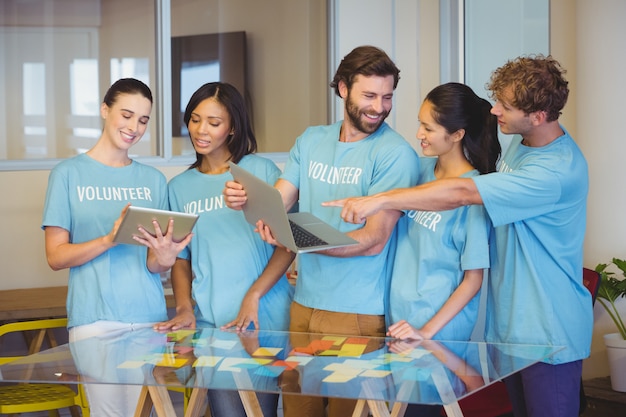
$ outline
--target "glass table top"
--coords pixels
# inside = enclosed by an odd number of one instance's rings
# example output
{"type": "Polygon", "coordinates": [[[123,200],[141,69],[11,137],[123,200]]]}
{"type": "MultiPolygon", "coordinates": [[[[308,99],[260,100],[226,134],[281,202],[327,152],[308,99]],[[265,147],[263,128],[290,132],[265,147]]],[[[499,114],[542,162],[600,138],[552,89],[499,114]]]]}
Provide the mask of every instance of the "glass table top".
{"type": "Polygon", "coordinates": [[[424,404],[450,404],[488,385],[550,356],[562,348],[546,346],[497,344],[478,342],[425,341],[417,342],[400,341],[395,339],[266,331],[237,332],[208,328],[163,333],[145,328],[85,339],[67,344],[0,366],[0,381],[17,382],[76,383],[79,377],[81,383],[121,384],[215,389],[298,394],[424,404]]]}

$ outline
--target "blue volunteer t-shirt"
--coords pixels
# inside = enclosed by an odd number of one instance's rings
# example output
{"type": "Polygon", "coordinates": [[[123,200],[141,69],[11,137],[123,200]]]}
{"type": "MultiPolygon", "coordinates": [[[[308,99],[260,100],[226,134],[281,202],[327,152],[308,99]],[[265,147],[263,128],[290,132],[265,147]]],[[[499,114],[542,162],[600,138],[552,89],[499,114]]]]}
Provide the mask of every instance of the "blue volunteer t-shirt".
{"type": "Polygon", "coordinates": [[[474,180],[495,229],[487,308],[486,337],[488,341],[527,344],[544,344],[566,348],[545,361],[556,364],[583,359],[589,356],[593,324],[592,296],[582,283],[583,245],[586,223],[586,202],[588,191],[588,172],[586,160],[566,130],[564,134],[543,148],[527,147],[521,144],[521,138],[514,139],[500,164],[498,173],[478,176],[474,180]]]}
{"type": "MultiPolygon", "coordinates": [[[[339,142],[340,121],[332,125],[310,127],[297,139],[281,177],[299,189],[299,210],[310,212],[345,233],[364,226],[345,222],[340,218],[341,208],[320,206],[322,202],[349,197],[370,195],[396,188],[416,185],[419,175],[419,158],[408,143],[384,122],[377,131],[360,141],[349,143],[339,142]]],[[[392,237],[379,255],[341,258],[315,253],[299,254],[299,273],[294,300],[304,306],[331,311],[376,315],[385,314],[385,295],[391,267],[388,255],[395,243],[392,237]]]]}
{"type": "MultiPolygon", "coordinates": [[[[100,163],[86,154],[81,155],[60,162],[50,173],[43,215],[42,227],[55,226],[69,231],[71,244],[85,242],[109,234],[127,202],[136,206],[167,209],[167,186],[165,176],[156,169],[134,161],[126,167],[111,167],[100,163]]],[[[84,264],[70,268],[67,299],[68,327],[89,324],[99,320],[118,321],[128,323],[142,323],[166,320],[167,314],[163,289],[159,274],[153,274],[146,268],[147,248],[142,245],[119,244],[84,264]]]]}
{"type": "MultiPolygon", "coordinates": [[[[234,179],[229,171],[218,175],[205,175],[194,168],[176,176],[169,182],[169,200],[173,210],[197,214],[199,218],[194,228],[192,242],[177,256],[191,261],[194,278],[192,282],[192,294],[196,304],[195,311],[199,326],[219,327],[235,319],[247,291],[264,270],[274,251],[274,247],[262,241],[252,225],[248,224],[242,211],[229,209],[224,202],[223,194],[224,184],[234,179]]],[[[258,311],[259,325],[264,330],[287,330],[290,304],[292,300],[293,289],[285,275],[261,298],[258,311]]],[[[247,155],[237,164],[270,184],[275,184],[280,171],[272,161],[256,155],[247,155]]]]}
{"type": "MultiPolygon", "coordinates": [[[[489,237],[491,225],[482,206],[474,205],[443,211],[421,211],[411,210],[398,222],[398,240],[391,281],[389,325],[404,319],[417,329],[423,327],[441,308],[461,283],[466,270],[485,269],[489,267],[489,237]]],[[[469,340],[478,316],[479,292],[460,312],[435,335],[434,339],[445,340],[469,340]]],[[[421,158],[422,175],[420,179],[422,183],[435,180],[434,169],[437,158],[421,158]]],[[[480,174],[477,170],[466,173],[463,177],[472,177],[480,174]]]]}

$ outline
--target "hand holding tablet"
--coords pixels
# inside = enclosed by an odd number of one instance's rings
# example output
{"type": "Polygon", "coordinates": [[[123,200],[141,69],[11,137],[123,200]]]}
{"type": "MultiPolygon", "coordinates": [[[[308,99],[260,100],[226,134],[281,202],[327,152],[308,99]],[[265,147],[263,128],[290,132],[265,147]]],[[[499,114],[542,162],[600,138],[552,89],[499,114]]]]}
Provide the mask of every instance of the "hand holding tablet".
{"type": "Polygon", "coordinates": [[[133,236],[141,236],[138,230],[139,226],[143,227],[146,231],[154,236],[156,233],[154,229],[153,220],[157,221],[162,231],[166,232],[170,218],[174,219],[174,227],[173,240],[179,242],[185,238],[192,230],[198,218],[199,215],[172,211],[141,207],[130,205],[114,237],[114,243],[120,243],[140,245],[140,243],[133,239],[133,236]]]}

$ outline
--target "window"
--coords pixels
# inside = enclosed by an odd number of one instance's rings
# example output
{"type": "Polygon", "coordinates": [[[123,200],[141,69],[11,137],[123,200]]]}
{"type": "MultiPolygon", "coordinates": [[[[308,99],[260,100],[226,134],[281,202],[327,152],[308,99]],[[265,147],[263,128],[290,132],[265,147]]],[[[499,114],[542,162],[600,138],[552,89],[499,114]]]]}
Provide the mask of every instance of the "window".
{"type": "MultiPolygon", "coordinates": [[[[246,33],[246,98],[249,102],[260,152],[286,152],[306,126],[327,123],[342,112],[332,110],[335,98],[328,84],[340,57],[353,42],[382,42],[403,70],[401,89],[395,94],[396,108],[404,109],[402,114],[416,115],[422,89],[428,90],[439,82],[464,80],[479,92],[485,81],[479,65],[490,70],[501,63],[503,58],[496,49],[515,55],[525,51],[538,52],[535,41],[547,45],[549,0],[518,0],[507,2],[495,0],[452,0],[405,2],[367,0],[368,7],[350,7],[362,3],[354,0],[263,0],[134,0],[55,0],[39,1],[3,0],[0,4],[0,170],[49,169],[60,160],[81,153],[93,146],[101,132],[100,102],[110,84],[120,77],[133,76],[146,82],[153,90],[155,104],[146,135],[132,149],[133,157],[155,165],[186,165],[194,154],[179,119],[187,96],[203,81],[211,81],[216,73],[230,73],[221,60],[211,59],[182,66],[180,88],[175,85],[177,75],[172,67],[173,39],[235,32],[246,33]],[[364,35],[362,22],[381,22],[386,31],[364,35]],[[511,35],[498,37],[498,48],[493,47],[490,37],[495,33],[511,35]],[[430,76],[439,59],[440,75],[430,76]],[[442,42],[434,42],[431,35],[439,31],[442,42]],[[430,17],[439,13],[441,27],[430,17]],[[520,16],[519,21],[511,22],[511,16],[520,16]],[[342,25],[327,20],[330,15],[342,25]]],[[[415,119],[394,114],[391,119],[402,134],[410,140],[414,135],[415,119]]]]}
{"type": "MultiPolygon", "coordinates": [[[[510,0],[505,2],[498,0],[473,0],[464,2],[465,29],[464,38],[464,75],[463,82],[472,87],[478,95],[490,99],[485,86],[489,79],[492,71],[507,61],[522,55],[537,54],[549,55],[549,16],[550,0],[510,0]]],[[[504,151],[510,143],[513,135],[504,135],[499,131],[500,140],[504,151]]]]}
{"type": "MultiPolygon", "coordinates": [[[[185,105],[185,97],[173,104],[172,39],[244,31],[255,47],[247,50],[247,61],[254,64],[254,72],[248,72],[245,80],[251,88],[248,97],[260,151],[285,153],[305,126],[327,123],[327,105],[326,2],[315,0],[186,0],[55,0],[39,1],[3,0],[0,4],[0,170],[51,169],[59,160],[81,153],[93,146],[101,132],[100,105],[103,96],[112,82],[123,76],[132,76],[143,80],[152,88],[155,103],[146,135],[132,149],[133,157],[153,165],[187,165],[193,157],[193,150],[182,128],[180,136],[173,136],[172,112],[185,105]],[[285,118],[285,109],[298,109],[297,113],[285,118]],[[268,21],[281,23],[268,25],[268,21]]],[[[195,78],[202,66],[185,65],[181,94],[188,95],[202,82],[211,81],[219,63],[220,76],[237,72],[225,66],[221,58],[201,64],[212,68],[195,78]]]]}
{"type": "MultiPolygon", "coordinates": [[[[138,8],[145,23],[138,22],[143,31],[155,25],[153,0],[139,0],[128,6],[121,0],[52,0],[43,2],[25,2],[17,0],[2,1],[0,8],[0,169],[43,169],[51,167],[56,161],[87,151],[98,139],[101,131],[100,104],[105,91],[112,82],[123,76],[137,77],[152,86],[155,79],[155,36],[136,36],[126,30],[127,37],[123,43],[120,27],[125,24],[122,12],[135,13],[127,9],[138,8]]],[[[157,147],[153,138],[157,127],[152,126],[139,144],[132,148],[136,156],[157,156],[157,147]]]]}

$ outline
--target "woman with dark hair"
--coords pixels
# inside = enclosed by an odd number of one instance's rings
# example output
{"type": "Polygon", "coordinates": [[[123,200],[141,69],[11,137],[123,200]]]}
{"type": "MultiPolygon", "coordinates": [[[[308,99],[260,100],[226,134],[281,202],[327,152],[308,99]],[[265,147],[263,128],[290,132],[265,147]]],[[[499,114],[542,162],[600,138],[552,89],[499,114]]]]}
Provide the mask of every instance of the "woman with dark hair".
{"type": "MultiPolygon", "coordinates": [[[[418,341],[424,339],[455,340],[469,341],[478,316],[479,293],[483,278],[483,270],[489,267],[489,239],[491,226],[482,206],[465,206],[450,210],[437,212],[410,210],[398,222],[398,245],[393,264],[388,315],[388,335],[398,339],[418,341]]],[[[420,124],[417,135],[422,150],[420,184],[438,179],[457,177],[469,177],[495,171],[500,152],[496,117],[490,114],[491,104],[478,96],[468,86],[457,83],[448,83],[431,90],[423,102],[418,117],[420,124]]],[[[409,404],[406,416],[439,416],[441,407],[409,404]]]]}
{"type": "MultiPolygon", "coordinates": [[[[469,340],[473,328],[477,318],[478,295],[482,282],[484,269],[489,267],[489,246],[490,224],[481,206],[464,206],[457,209],[437,212],[410,210],[401,220],[397,250],[392,271],[388,335],[401,339],[469,340]]],[[[432,90],[426,97],[419,112],[420,126],[416,135],[422,150],[420,184],[442,178],[469,177],[495,171],[500,149],[497,133],[497,120],[490,112],[491,106],[489,102],[479,97],[465,84],[447,83],[432,90]]]]}
{"type": "MultiPolygon", "coordinates": [[[[148,86],[132,77],[115,81],[106,93],[100,108],[101,116],[104,120],[102,133],[96,144],[87,152],[61,162],[52,170],[49,179],[42,224],[45,234],[46,259],[53,270],[69,269],[67,308],[68,316],[69,340],[74,342],[84,338],[149,326],[168,317],[160,273],[167,271],[173,264],[179,251],[189,243],[191,236],[178,243],[172,240],[172,222],[164,232],[155,223],[156,237],[141,229],[136,238],[138,245],[116,244],[113,239],[129,204],[160,209],[168,209],[166,178],[159,170],[130,159],[129,149],[141,139],[147,128],[152,106],[152,95],[148,86]]],[[[85,384],[92,417],[132,415],[137,405],[141,387],[91,384],[85,384]]],[[[90,351],[83,376],[89,379],[88,362],[103,359],[90,351]]]]}
{"type": "MultiPolygon", "coordinates": [[[[183,116],[196,154],[196,160],[188,170],[173,178],[168,185],[171,209],[200,215],[190,245],[181,252],[172,269],[172,282],[176,303],[176,316],[167,322],[155,326],[158,330],[203,327],[233,328],[243,331],[250,326],[267,330],[287,330],[293,290],[284,274],[295,257],[292,253],[263,242],[252,226],[247,223],[242,212],[228,208],[223,201],[224,182],[234,180],[229,171],[228,161],[234,162],[270,184],[274,184],[280,173],[279,169],[271,160],[255,155],[256,142],[241,94],[229,83],[213,82],[201,86],[191,97],[183,116]]],[[[213,417],[246,415],[237,391],[221,391],[209,390],[209,405],[213,417]]],[[[264,416],[275,416],[277,412],[278,394],[258,394],[264,416]]]]}

